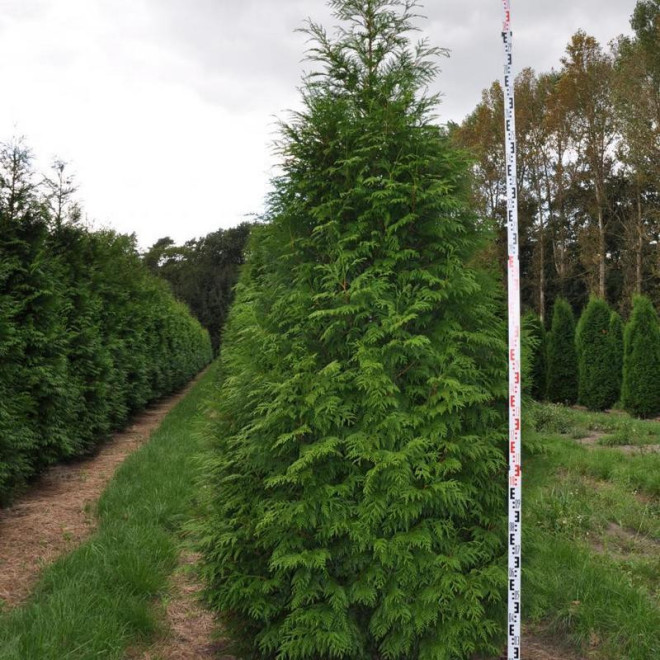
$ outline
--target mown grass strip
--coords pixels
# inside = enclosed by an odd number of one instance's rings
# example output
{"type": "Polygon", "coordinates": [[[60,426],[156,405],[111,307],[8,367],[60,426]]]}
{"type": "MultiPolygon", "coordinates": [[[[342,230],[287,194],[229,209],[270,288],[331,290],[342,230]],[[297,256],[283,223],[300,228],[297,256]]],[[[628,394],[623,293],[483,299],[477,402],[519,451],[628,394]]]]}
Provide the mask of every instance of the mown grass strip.
{"type": "Polygon", "coordinates": [[[0,615],[0,657],[4,660],[67,660],[77,658],[122,658],[126,648],[151,638],[159,630],[158,613],[153,605],[156,598],[166,588],[168,576],[175,566],[178,553],[177,531],[190,514],[193,489],[195,456],[202,441],[194,429],[202,414],[202,402],[212,384],[210,371],[167,416],[148,444],[130,456],[121,466],[98,504],[99,528],[95,535],[73,552],[46,569],[31,598],[24,606],[0,615]]]}

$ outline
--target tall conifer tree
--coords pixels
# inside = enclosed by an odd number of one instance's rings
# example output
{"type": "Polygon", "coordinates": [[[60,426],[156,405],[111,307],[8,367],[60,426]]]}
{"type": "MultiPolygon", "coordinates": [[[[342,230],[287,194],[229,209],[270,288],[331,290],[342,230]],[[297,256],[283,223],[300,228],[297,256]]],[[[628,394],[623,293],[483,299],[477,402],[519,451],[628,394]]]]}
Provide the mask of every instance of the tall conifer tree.
{"type": "Polygon", "coordinates": [[[566,300],[559,298],[554,302],[551,330],[549,334],[547,354],[548,366],[547,397],[552,402],[572,404],[576,402],[578,385],[577,371],[577,358],[575,344],[575,322],[573,312],[569,304],[566,300]]]}
{"type": "Polygon", "coordinates": [[[624,357],[623,368],[622,401],[624,408],[632,414],[641,417],[650,417],[660,413],[660,332],[657,313],[648,297],[636,296],[633,302],[633,311],[624,331],[624,357]]]}
{"type": "Polygon", "coordinates": [[[470,262],[484,242],[477,222],[467,207],[467,166],[430,119],[436,99],[423,93],[436,71],[437,49],[409,42],[415,4],[393,0],[339,0],[330,3],[342,26],[334,40],[317,24],[307,26],[315,44],[310,53],[319,69],[304,82],[303,110],[282,128],[283,173],[269,202],[269,225],[255,231],[222,348],[222,384],[215,404],[214,455],[209,461],[211,503],[204,538],[209,595],[236,639],[244,641],[243,656],[269,658],[466,658],[480,651],[493,651],[503,630],[505,437],[506,360],[501,293],[490,276],[475,270],[470,262]]]}
{"type": "Polygon", "coordinates": [[[611,406],[617,399],[617,382],[616,363],[612,361],[612,348],[609,334],[611,310],[605,301],[593,296],[583,311],[578,324],[576,334],[576,344],[578,359],[578,401],[591,410],[603,410],[611,406]]]}

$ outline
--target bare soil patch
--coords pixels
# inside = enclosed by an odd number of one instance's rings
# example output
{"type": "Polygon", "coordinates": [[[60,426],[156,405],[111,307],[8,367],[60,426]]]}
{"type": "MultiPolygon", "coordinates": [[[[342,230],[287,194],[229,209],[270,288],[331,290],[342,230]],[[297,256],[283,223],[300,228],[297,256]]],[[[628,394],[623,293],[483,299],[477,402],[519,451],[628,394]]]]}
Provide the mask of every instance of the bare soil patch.
{"type": "MultiPolygon", "coordinates": [[[[521,645],[521,655],[526,660],[585,660],[591,656],[578,655],[573,651],[569,645],[555,635],[551,634],[541,626],[537,625],[526,624],[522,626],[521,645]]],[[[496,660],[507,660],[507,649],[505,648],[502,653],[496,660]]]]}
{"type": "Polygon", "coordinates": [[[600,431],[592,431],[586,436],[576,439],[578,443],[591,449],[595,448],[604,449],[613,449],[625,454],[648,454],[660,452],[660,444],[633,444],[611,445],[599,444],[600,439],[611,434],[600,431]]]}
{"type": "Polygon", "coordinates": [[[625,528],[614,522],[610,522],[603,534],[602,538],[594,541],[592,546],[596,552],[603,553],[608,553],[616,556],[625,557],[632,555],[654,557],[660,552],[660,540],[636,532],[636,531],[625,528]]]}
{"type": "Polygon", "coordinates": [[[205,608],[200,599],[202,587],[196,575],[195,566],[199,558],[198,554],[188,551],[182,553],[179,560],[179,566],[172,576],[165,609],[165,621],[167,628],[163,637],[141,654],[130,656],[144,660],[236,660],[233,656],[222,654],[226,644],[223,640],[214,640],[216,625],[214,616],[205,608]]]}
{"type": "Polygon", "coordinates": [[[135,417],[128,428],[113,435],[95,456],[67,464],[54,466],[45,472],[13,506],[0,511],[0,603],[7,607],[16,606],[26,599],[35,583],[42,567],[51,563],[63,554],[70,551],[90,535],[96,527],[95,504],[117,468],[127,456],[148,441],[151,434],[160,424],[168,412],[183,398],[203,374],[199,374],[193,381],[176,394],[160,400],[135,417]]]}
{"type": "Polygon", "coordinates": [[[607,434],[605,432],[597,431],[592,431],[587,435],[583,437],[577,439],[577,442],[582,445],[592,448],[595,446],[599,448],[598,441],[607,434]]]}

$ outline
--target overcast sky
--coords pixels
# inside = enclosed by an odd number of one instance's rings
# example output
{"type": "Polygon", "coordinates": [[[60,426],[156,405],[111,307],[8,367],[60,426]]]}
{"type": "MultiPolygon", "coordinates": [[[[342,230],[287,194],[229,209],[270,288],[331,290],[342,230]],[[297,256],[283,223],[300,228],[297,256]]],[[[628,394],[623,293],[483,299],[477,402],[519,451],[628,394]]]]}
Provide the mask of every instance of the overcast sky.
{"type": "MultiPolygon", "coordinates": [[[[125,233],[135,232],[143,248],[166,234],[178,242],[240,223],[248,214],[261,212],[275,161],[271,150],[276,118],[285,118],[287,109],[296,108],[305,47],[304,36],[294,32],[308,16],[332,26],[325,0],[0,0],[0,142],[24,134],[42,169],[56,156],[69,162],[77,180],[82,204],[97,226],[108,226],[125,233]]],[[[451,48],[451,58],[442,61],[437,87],[444,95],[438,119],[459,121],[475,107],[483,88],[502,76],[501,0],[427,0],[422,12],[429,18],[419,24],[434,45],[451,48]]],[[[581,27],[605,44],[618,34],[630,32],[629,21],[636,0],[513,0],[514,69],[530,66],[541,72],[557,66],[570,36],[581,27]]]]}

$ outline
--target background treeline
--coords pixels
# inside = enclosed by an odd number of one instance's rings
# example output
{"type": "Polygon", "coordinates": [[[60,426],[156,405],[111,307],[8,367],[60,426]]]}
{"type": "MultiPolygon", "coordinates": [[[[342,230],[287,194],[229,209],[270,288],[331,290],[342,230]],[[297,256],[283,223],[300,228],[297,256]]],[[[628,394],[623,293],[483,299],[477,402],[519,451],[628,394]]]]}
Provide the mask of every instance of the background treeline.
{"type": "Polygon", "coordinates": [[[528,377],[528,390],[534,398],[565,404],[578,403],[598,412],[619,404],[632,415],[643,417],[660,416],[660,326],[656,310],[647,296],[635,295],[629,321],[624,326],[621,316],[599,297],[592,296],[583,311],[577,324],[570,304],[563,298],[557,298],[553,306],[551,327],[548,333],[534,312],[529,312],[525,318],[525,326],[532,339],[525,346],[530,353],[530,367],[528,377]]]}
{"type": "MultiPolygon", "coordinates": [[[[522,300],[525,307],[535,310],[548,326],[546,316],[556,296],[564,297],[577,312],[585,305],[591,293],[611,302],[627,318],[633,294],[647,294],[658,307],[660,293],[660,0],[639,0],[631,20],[634,36],[615,39],[607,49],[581,30],[571,38],[559,69],[539,74],[525,68],[515,79],[521,257],[522,300]]],[[[499,231],[496,257],[501,265],[506,263],[504,136],[502,87],[498,81],[483,93],[482,101],[461,125],[449,126],[454,141],[474,154],[474,199],[482,218],[496,221],[499,231]]]]}
{"type": "Polygon", "coordinates": [[[144,262],[152,272],[169,282],[176,297],[187,304],[193,314],[209,332],[215,354],[219,351],[221,333],[233,296],[234,288],[238,279],[239,268],[244,262],[246,242],[254,223],[245,222],[233,228],[218,230],[198,239],[190,240],[179,246],[168,236],[160,239],[143,254],[144,262]]]}
{"type": "Polygon", "coordinates": [[[130,415],[151,400],[179,387],[211,359],[210,337],[183,304],[174,299],[166,284],[150,274],[138,255],[134,238],[109,231],[91,231],[79,224],[80,210],[71,199],[75,189],[63,163],[55,162],[52,175],[39,179],[33,169],[31,154],[20,141],[0,145],[0,504],[8,499],[16,487],[45,466],[60,459],[87,453],[111,431],[125,424],[130,415]]]}

